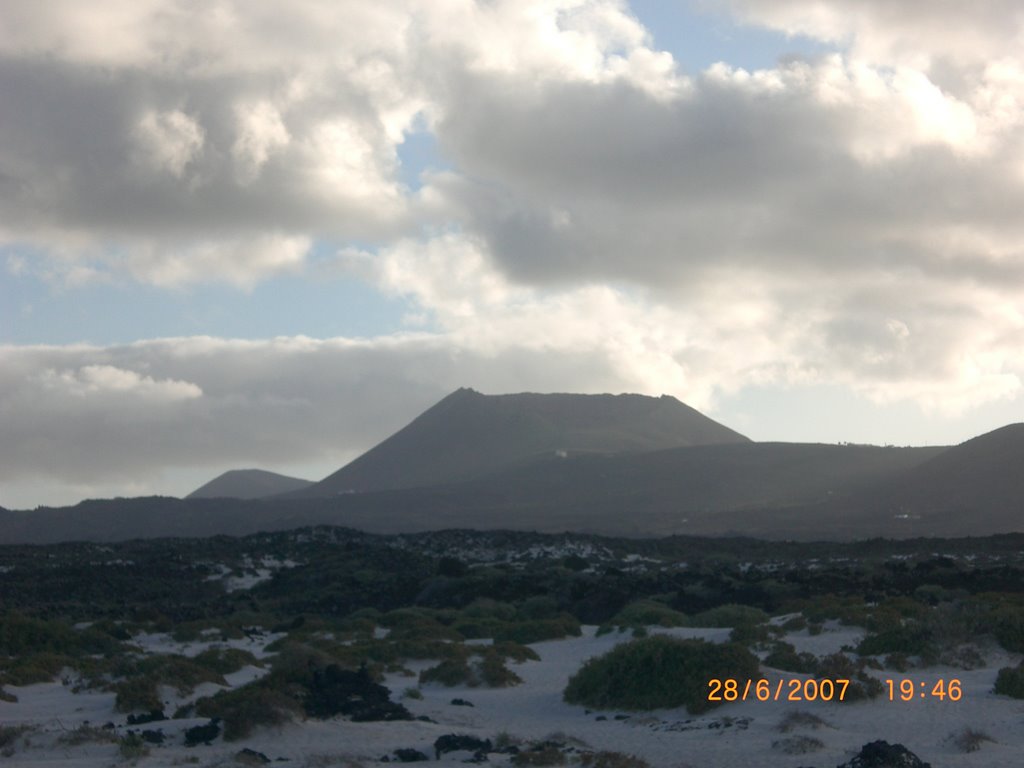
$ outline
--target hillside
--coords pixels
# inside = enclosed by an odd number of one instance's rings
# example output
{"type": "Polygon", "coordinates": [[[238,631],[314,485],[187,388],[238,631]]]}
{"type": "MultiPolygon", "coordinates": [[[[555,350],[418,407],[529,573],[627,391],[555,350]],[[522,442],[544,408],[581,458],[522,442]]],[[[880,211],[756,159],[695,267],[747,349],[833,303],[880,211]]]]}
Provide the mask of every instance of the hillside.
{"type": "Polygon", "coordinates": [[[746,443],[683,447],[650,452],[615,455],[582,455],[560,459],[545,459],[467,484],[482,494],[500,495],[511,503],[526,505],[548,504],[565,508],[577,507],[595,510],[611,506],[693,513],[795,506],[821,503],[843,498],[916,467],[941,455],[945,448],[907,448],[849,445],[750,442],[746,443]]]}
{"type": "Polygon", "coordinates": [[[912,519],[941,516],[963,516],[976,519],[979,514],[1007,525],[1020,525],[1024,502],[1024,423],[1016,423],[991,431],[948,449],[932,459],[858,495],[856,501],[862,507],[880,515],[897,515],[912,519]]]}
{"type": "Polygon", "coordinates": [[[588,453],[603,454],[650,451],[673,447],[748,442],[746,438],[669,396],[545,394],[484,395],[470,389],[459,389],[420,415],[408,425],[326,479],[294,495],[306,497],[333,496],[344,493],[431,486],[468,480],[549,456],[588,453]]]}
{"type": "Polygon", "coordinates": [[[258,469],[229,470],[185,496],[189,499],[204,498],[226,498],[253,499],[296,491],[312,485],[312,481],[292,477],[258,469]]]}

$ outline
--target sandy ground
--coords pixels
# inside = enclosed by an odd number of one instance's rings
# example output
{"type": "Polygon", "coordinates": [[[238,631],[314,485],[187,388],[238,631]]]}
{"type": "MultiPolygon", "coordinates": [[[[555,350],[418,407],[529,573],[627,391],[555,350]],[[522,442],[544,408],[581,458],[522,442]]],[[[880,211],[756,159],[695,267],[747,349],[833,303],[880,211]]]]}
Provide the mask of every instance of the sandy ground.
{"type": "MultiPolygon", "coordinates": [[[[340,719],[294,723],[278,729],[259,730],[247,741],[185,748],[182,731],[205,720],[174,720],[141,727],[162,728],[169,738],[165,746],[153,746],[138,766],[238,766],[235,756],[244,747],[261,752],[282,766],[373,765],[397,748],[416,748],[434,758],[433,741],[443,734],[462,733],[493,739],[500,733],[525,740],[549,737],[644,757],[651,765],[669,768],[748,768],[761,765],[831,767],[848,760],[863,744],[878,739],[901,743],[934,766],[1018,767],[1024,763],[1024,703],[991,693],[998,667],[1016,664],[1021,657],[990,649],[987,667],[970,671],[939,667],[902,674],[877,672],[879,678],[907,678],[930,689],[937,679],[959,678],[964,694],[959,702],[922,699],[889,701],[887,695],[873,701],[848,704],[817,702],[734,702],[696,718],[679,709],[641,713],[589,712],[561,701],[566,682],[585,660],[631,638],[627,633],[596,636],[596,627],[586,627],[582,637],[533,644],[541,659],[512,666],[524,684],[506,689],[422,686],[423,700],[402,698],[405,689],[416,686],[416,678],[391,675],[385,682],[414,715],[425,715],[438,722],[353,723],[340,719]],[[776,729],[784,714],[797,709],[823,718],[830,726],[782,734],[776,729]],[[995,741],[983,743],[979,751],[965,754],[949,738],[966,727],[983,731],[995,741]],[[775,743],[800,734],[820,740],[824,746],[808,755],[787,755],[775,743]],[[470,700],[474,707],[452,706],[453,697],[470,700]]],[[[63,744],[60,738],[83,723],[99,726],[114,721],[118,735],[125,733],[125,716],[114,711],[114,694],[91,691],[73,693],[70,684],[57,682],[7,689],[18,697],[18,703],[0,702],[0,723],[33,728],[16,740],[0,763],[13,766],[108,766],[128,764],[112,743],[63,744]]],[[[857,642],[863,631],[832,624],[816,637],[800,631],[784,638],[799,650],[823,655],[857,642]]],[[[165,636],[138,637],[139,644],[150,652],[198,653],[212,643],[176,643],[165,636]]],[[[729,629],[688,629],[654,630],[675,636],[725,640],[729,629]]],[[[262,656],[262,647],[275,636],[230,643],[262,656]]],[[[229,683],[240,686],[263,672],[252,666],[230,676],[229,683]]],[[[804,677],[764,668],[770,681],[804,677]]],[[[466,752],[446,755],[441,764],[462,764],[466,752]]],[[[219,687],[207,683],[188,699],[215,692],[219,687]]],[[[169,689],[164,692],[172,707],[182,702],[169,689]]],[[[430,664],[410,665],[415,673],[430,664]]],[[[507,759],[494,757],[492,765],[507,759]]]]}

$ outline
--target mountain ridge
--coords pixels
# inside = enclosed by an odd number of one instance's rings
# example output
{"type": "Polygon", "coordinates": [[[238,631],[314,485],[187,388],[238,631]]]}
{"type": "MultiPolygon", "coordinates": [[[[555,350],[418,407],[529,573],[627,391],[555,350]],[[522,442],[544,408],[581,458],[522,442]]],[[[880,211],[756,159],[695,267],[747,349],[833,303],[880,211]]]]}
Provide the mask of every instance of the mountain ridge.
{"type": "Polygon", "coordinates": [[[224,472],[183,497],[187,499],[208,498],[226,498],[253,499],[297,491],[312,485],[313,481],[293,477],[260,469],[235,469],[224,472]]]}
{"type": "Polygon", "coordinates": [[[671,396],[654,397],[632,394],[600,395],[520,393],[488,396],[467,388],[459,388],[415,418],[410,423],[315,485],[290,495],[297,497],[333,496],[343,493],[398,489],[466,481],[549,455],[577,453],[617,453],[654,450],[687,445],[750,442],[748,438],[709,418],[671,396]]]}

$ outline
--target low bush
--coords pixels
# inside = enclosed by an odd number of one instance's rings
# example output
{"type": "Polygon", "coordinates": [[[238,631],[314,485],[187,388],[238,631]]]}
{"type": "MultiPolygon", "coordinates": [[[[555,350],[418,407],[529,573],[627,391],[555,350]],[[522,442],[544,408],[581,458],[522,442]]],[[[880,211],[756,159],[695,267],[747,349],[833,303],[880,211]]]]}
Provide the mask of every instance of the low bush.
{"type": "Polygon", "coordinates": [[[153,677],[147,676],[131,677],[114,685],[115,696],[115,709],[119,712],[153,711],[162,709],[163,704],[159,696],[157,682],[153,677]]]}
{"type": "Polygon", "coordinates": [[[196,714],[209,718],[219,718],[224,723],[224,740],[234,741],[248,737],[257,727],[282,725],[303,710],[297,700],[267,685],[262,680],[233,690],[220,692],[213,696],[199,699],[195,705],[196,714]]]}
{"type": "Polygon", "coordinates": [[[253,666],[262,667],[263,665],[253,654],[246,650],[234,648],[210,648],[200,653],[192,659],[193,663],[208,670],[214,674],[222,676],[236,672],[247,666],[253,666]]]}
{"type": "Polygon", "coordinates": [[[67,655],[45,652],[15,656],[7,659],[0,659],[0,683],[15,686],[23,686],[39,683],[52,681],[59,675],[64,668],[77,666],[79,661],[67,655]]]}
{"type": "Polygon", "coordinates": [[[841,702],[852,702],[877,697],[885,689],[878,679],[867,674],[864,670],[863,661],[854,662],[842,651],[820,658],[815,675],[816,679],[827,679],[833,681],[843,679],[850,681],[841,702]]]}
{"type": "Polygon", "coordinates": [[[1024,699],[1024,663],[1015,667],[1006,667],[1002,668],[998,671],[994,689],[994,693],[1009,696],[1016,699],[1024,699]]]}
{"type": "Polygon", "coordinates": [[[688,620],[689,626],[698,627],[734,628],[746,625],[755,625],[762,624],[768,621],[769,617],[765,611],[751,606],[735,604],[725,604],[694,615],[688,620]]]}
{"type": "Polygon", "coordinates": [[[994,743],[994,739],[986,733],[966,726],[963,730],[951,734],[950,741],[955,748],[964,753],[971,753],[980,750],[983,743],[987,742],[994,743]]]}
{"type": "Polygon", "coordinates": [[[435,682],[447,687],[452,687],[460,685],[478,686],[479,682],[466,659],[453,659],[443,661],[437,665],[426,669],[420,672],[419,677],[420,684],[425,684],[435,682]]]}
{"type": "Polygon", "coordinates": [[[934,654],[935,650],[932,645],[932,634],[929,628],[918,622],[908,622],[888,628],[876,633],[867,635],[857,646],[856,652],[861,656],[899,653],[910,656],[929,656],[934,654]]]}
{"type": "Polygon", "coordinates": [[[132,760],[144,757],[149,754],[149,749],[146,744],[140,736],[133,733],[129,733],[122,737],[118,743],[118,748],[120,756],[124,759],[132,760]]]}
{"type": "Polygon", "coordinates": [[[787,755],[802,755],[818,751],[824,748],[824,743],[820,740],[816,738],[803,735],[796,735],[772,742],[772,748],[778,750],[787,755]]]}
{"type": "Polygon", "coordinates": [[[596,708],[614,708],[637,710],[685,706],[692,714],[707,711],[721,702],[708,701],[708,681],[713,678],[757,678],[759,670],[758,659],[741,645],[708,643],[702,640],[683,640],[662,636],[655,636],[619,645],[604,655],[588,660],[570,680],[563,696],[566,702],[596,708]]]}
{"type": "Polygon", "coordinates": [[[570,636],[579,636],[581,632],[580,622],[572,615],[564,613],[552,618],[536,619],[506,623],[495,632],[494,637],[495,642],[510,641],[525,645],[546,640],[560,639],[570,636]]]}
{"type": "Polygon", "coordinates": [[[72,730],[64,732],[57,740],[59,744],[70,746],[78,746],[89,743],[113,743],[119,740],[113,730],[104,729],[94,726],[83,724],[72,730]]]}
{"type": "Polygon", "coordinates": [[[663,603],[649,599],[644,599],[628,604],[606,624],[622,628],[648,626],[676,627],[687,626],[688,618],[685,614],[671,608],[663,603]]]}
{"type": "Polygon", "coordinates": [[[788,733],[799,728],[815,730],[826,727],[831,727],[824,719],[810,712],[798,710],[794,710],[786,713],[775,728],[782,733],[788,733]]]}
{"type": "Polygon", "coordinates": [[[817,667],[817,658],[812,654],[805,652],[798,654],[792,644],[781,642],[774,642],[771,650],[763,661],[764,665],[781,670],[803,674],[813,674],[817,667]]]}
{"type": "Polygon", "coordinates": [[[649,764],[641,758],[614,751],[601,751],[599,752],[584,752],[579,756],[580,764],[586,768],[649,768],[649,764]]]}

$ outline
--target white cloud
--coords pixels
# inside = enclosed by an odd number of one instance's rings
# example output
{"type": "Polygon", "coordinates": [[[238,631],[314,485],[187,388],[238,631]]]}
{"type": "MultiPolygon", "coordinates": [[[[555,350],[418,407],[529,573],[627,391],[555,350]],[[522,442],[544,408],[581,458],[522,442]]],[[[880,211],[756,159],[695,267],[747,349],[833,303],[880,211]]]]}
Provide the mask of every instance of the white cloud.
{"type": "MultiPolygon", "coordinates": [[[[667,391],[701,408],[746,386],[834,385],[880,402],[913,402],[934,413],[953,413],[1018,396],[1024,371],[1024,219],[1024,67],[1021,11],[1013,0],[974,6],[880,0],[738,0],[724,4],[746,22],[840,43],[841,53],[750,72],[723,63],[686,78],[622,3],[611,0],[408,0],[380,3],[303,0],[282,8],[270,2],[198,4],[157,0],[89,8],[7,3],[18,34],[0,32],[0,102],[0,244],[27,246],[5,261],[12,276],[35,273],[68,283],[120,278],[169,287],[221,280],[245,288],[285,272],[300,273],[319,239],[349,244],[339,265],[416,304],[411,315],[438,333],[365,342],[290,339],[260,342],[185,339],[106,349],[8,348],[4,416],[26,439],[35,418],[61,466],[78,477],[192,461],[278,461],[286,455],[322,456],[340,441],[349,452],[402,421],[372,405],[370,393],[406,417],[454,387],[667,391]],[[75,419],[56,424],[46,416],[61,385],[89,403],[117,395],[117,381],[128,382],[125,401],[199,388],[200,397],[168,398],[154,414],[202,425],[147,449],[132,425],[147,422],[144,412],[93,424],[99,410],[85,408],[79,439],[98,428],[109,448],[87,458],[73,452],[75,419]],[[421,190],[402,184],[399,146],[409,132],[432,131],[449,170],[424,174],[421,190]]],[[[7,465],[29,472],[40,453],[7,465]]]]}
{"type": "Polygon", "coordinates": [[[155,380],[151,377],[110,365],[86,365],[74,370],[62,370],[46,369],[39,374],[36,383],[58,397],[67,396],[78,398],[100,398],[114,395],[120,402],[122,398],[141,398],[151,404],[155,401],[178,401],[202,397],[202,389],[190,382],[175,380],[155,380]]]}
{"type": "Polygon", "coordinates": [[[172,110],[163,112],[149,111],[142,116],[136,128],[136,138],[143,162],[158,171],[165,171],[178,178],[182,177],[189,162],[194,159],[203,146],[204,132],[194,119],[179,110],[172,110]]]}
{"type": "Polygon", "coordinates": [[[238,174],[242,183],[249,183],[256,178],[272,153],[288,145],[290,136],[279,111],[271,104],[265,101],[254,104],[236,107],[236,117],[238,125],[237,136],[232,148],[232,154],[238,166],[238,174]]]}

